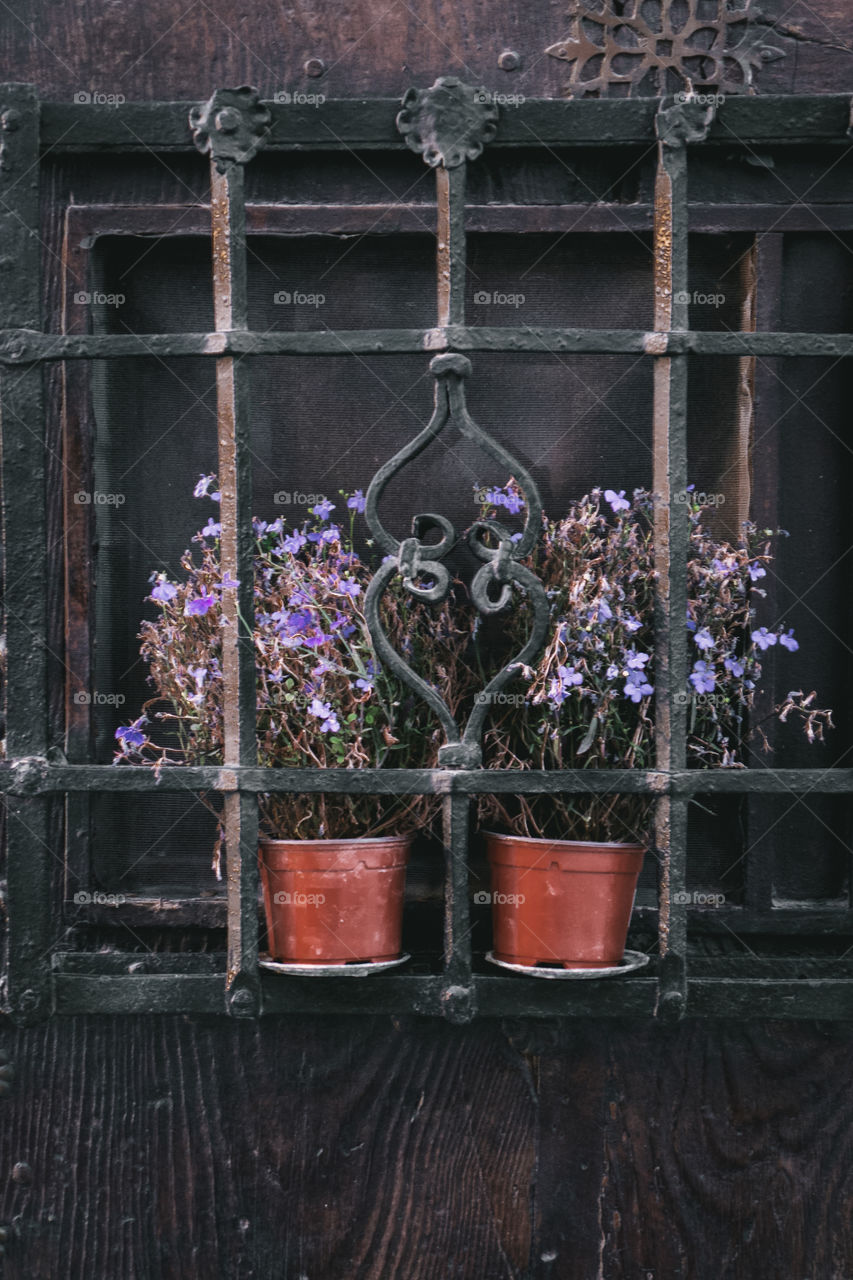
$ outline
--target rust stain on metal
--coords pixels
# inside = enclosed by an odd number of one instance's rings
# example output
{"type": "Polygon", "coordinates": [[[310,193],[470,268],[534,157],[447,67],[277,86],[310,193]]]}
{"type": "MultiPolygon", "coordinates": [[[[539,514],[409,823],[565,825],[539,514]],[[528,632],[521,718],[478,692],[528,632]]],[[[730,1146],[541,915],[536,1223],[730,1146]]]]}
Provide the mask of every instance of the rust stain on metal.
{"type": "Polygon", "coordinates": [[[448,171],[443,165],[436,170],[437,198],[437,281],[438,327],[448,326],[451,321],[451,225],[450,180],[448,171]]]}
{"type": "Polygon", "coordinates": [[[669,337],[668,333],[662,332],[649,332],[644,335],[643,342],[643,349],[646,355],[666,355],[669,347],[669,337]]]}
{"type": "Polygon", "coordinates": [[[672,182],[659,155],[655,186],[654,243],[654,322],[656,330],[670,330],[672,322],[672,182]]]}

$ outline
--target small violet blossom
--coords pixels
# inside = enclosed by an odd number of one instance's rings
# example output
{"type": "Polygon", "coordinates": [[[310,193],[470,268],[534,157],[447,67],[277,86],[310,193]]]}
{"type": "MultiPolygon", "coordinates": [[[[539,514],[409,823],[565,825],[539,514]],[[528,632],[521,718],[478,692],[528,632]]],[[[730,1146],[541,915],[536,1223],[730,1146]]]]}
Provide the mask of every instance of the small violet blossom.
{"type": "Polygon", "coordinates": [[[217,502],[221,500],[221,491],[209,492],[210,485],[216,481],[215,473],[208,475],[201,475],[193,491],[193,496],[197,498],[208,497],[217,502]]]}
{"type": "Polygon", "coordinates": [[[689,680],[697,693],[712,692],[716,684],[716,677],[713,668],[702,659],[694,663],[693,669],[689,676],[689,680]]]}
{"type": "Polygon", "coordinates": [[[332,511],[336,509],[334,505],[324,498],[322,501],[309,510],[321,521],[326,521],[329,517],[332,511]]]}
{"type": "Polygon", "coordinates": [[[185,616],[204,616],[216,603],[216,598],[212,595],[205,595],[188,601],[183,612],[185,616]]]}
{"type": "Polygon", "coordinates": [[[330,704],[321,700],[315,696],[308,705],[308,714],[322,721],[320,727],[322,733],[336,732],[340,731],[340,723],[330,704]]]}
{"type": "Polygon", "coordinates": [[[618,492],[608,488],[604,493],[605,498],[614,513],[621,511],[630,509],[630,503],[625,497],[625,489],[618,492]]]}
{"type": "Polygon", "coordinates": [[[766,627],[762,626],[758,631],[752,632],[751,638],[754,643],[763,651],[770,647],[776,645],[778,637],[775,633],[768,631],[766,627]]]}
{"type": "Polygon", "coordinates": [[[151,599],[163,602],[167,602],[175,598],[178,594],[178,590],[177,586],[161,577],[151,591],[151,599]]]}

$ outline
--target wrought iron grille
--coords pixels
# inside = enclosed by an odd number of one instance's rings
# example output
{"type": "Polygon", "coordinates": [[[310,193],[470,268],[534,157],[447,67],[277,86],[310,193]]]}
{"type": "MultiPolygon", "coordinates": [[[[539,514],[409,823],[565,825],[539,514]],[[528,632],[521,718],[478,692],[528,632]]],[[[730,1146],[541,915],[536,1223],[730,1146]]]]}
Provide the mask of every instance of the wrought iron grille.
{"type": "MultiPolygon", "coordinates": [[[[651,100],[531,101],[499,112],[487,92],[447,79],[394,101],[330,101],[316,108],[261,103],[251,89],[220,90],[203,106],[140,103],[101,108],[40,102],[32,86],[0,87],[0,233],[6,277],[0,338],[3,507],[6,552],[7,758],[0,768],[0,787],[8,799],[8,1007],[18,1020],[87,1012],[227,1012],[236,1016],[309,1011],[438,1014],[462,1023],[475,1016],[656,1015],[849,1017],[853,1012],[853,969],[831,960],[803,978],[736,959],[720,974],[687,968],[686,817],[694,794],[853,792],[853,770],[687,770],[685,706],[674,694],[687,683],[686,615],[687,508],[668,499],[687,486],[686,403],[689,355],[851,357],[853,334],[690,331],[687,307],[688,157],[694,147],[848,143],[852,105],[846,97],[729,99],[719,107],[651,100]],[[369,491],[368,517],[381,547],[393,558],[371,587],[372,630],[381,656],[433,704],[448,738],[437,770],[381,770],[381,790],[398,794],[439,794],[444,798],[446,865],[444,968],[440,975],[385,974],[366,982],[285,978],[258,970],[257,797],[260,792],[375,791],[378,770],[264,770],[256,766],[253,650],[248,627],[225,629],[225,753],[222,767],[122,768],[49,759],[45,588],[47,556],[43,372],[51,362],[194,355],[216,361],[223,567],[241,584],[230,600],[233,620],[252,618],[251,482],[248,458],[247,355],[340,355],[342,337],[351,353],[419,353],[430,360],[437,391],[435,416],[425,432],[378,472],[369,491]],[[379,628],[378,594],[397,571],[415,589],[425,569],[438,593],[446,581],[439,557],[454,538],[443,516],[419,516],[412,537],[398,543],[383,528],[377,507],[387,478],[452,419],[503,463],[510,455],[471,420],[463,400],[470,352],[636,353],[654,362],[654,477],[659,604],[656,620],[656,768],[646,771],[497,772],[480,769],[482,706],[461,731],[438,698],[390,649],[379,628]],[[658,895],[659,956],[651,969],[613,982],[551,983],[473,972],[468,917],[467,851],[469,797],[479,792],[640,792],[656,797],[656,845],[661,867],[658,895]],[[265,151],[414,148],[436,172],[438,321],[429,329],[257,333],[248,328],[244,168],[263,145],[265,151]],[[654,143],[658,146],[654,209],[654,330],[470,326],[464,312],[466,167],[485,147],[604,147],[654,143]],[[50,334],[42,330],[38,177],[43,153],[190,152],[194,145],[210,154],[215,332],[147,335],[50,334]],[[47,806],[51,797],[101,791],[146,794],[178,790],[217,791],[223,795],[227,851],[227,965],[219,969],[209,956],[160,953],[135,972],[136,954],[56,951],[62,921],[52,900],[47,806]],[[442,531],[441,544],[422,543],[430,525],[442,531]]],[[[540,508],[533,480],[511,462],[530,502],[527,531],[517,547],[496,526],[497,544],[475,528],[472,546],[483,562],[473,590],[480,609],[491,610],[513,581],[537,588],[519,561],[533,544],[540,508]]],[[[540,594],[531,653],[544,636],[548,610],[540,594]]]]}

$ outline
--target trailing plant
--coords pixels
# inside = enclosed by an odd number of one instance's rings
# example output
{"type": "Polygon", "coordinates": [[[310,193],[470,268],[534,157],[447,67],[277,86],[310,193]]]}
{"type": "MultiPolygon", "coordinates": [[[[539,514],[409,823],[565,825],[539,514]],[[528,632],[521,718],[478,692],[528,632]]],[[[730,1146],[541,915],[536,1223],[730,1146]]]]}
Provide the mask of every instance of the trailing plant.
{"type": "MultiPolygon", "coordinates": [[[[440,734],[430,709],[376,662],[364,612],[364,596],[373,570],[353,549],[353,519],[365,507],[361,490],[345,497],[349,529],[331,519],[336,506],[325,499],[310,510],[313,519],[288,530],[280,518],[270,523],[255,518],[254,586],[258,764],[267,767],[395,767],[426,768],[436,766],[440,734]]],[[[158,606],[158,617],[142,623],[140,640],[154,694],[135,721],[116,730],[116,763],[148,764],[158,769],[177,764],[221,764],[223,757],[222,596],[237,584],[221,575],[219,523],[212,516],[181,558],[182,578],[174,581],[162,572],[152,574],[150,600],[158,606]]],[[[440,800],[429,796],[270,793],[260,796],[261,832],[276,838],[333,838],[402,833],[428,824],[440,800]]],[[[383,603],[383,623],[394,645],[454,703],[453,675],[467,641],[467,631],[456,628],[449,603],[439,607],[415,603],[401,588],[390,588],[383,603]]],[[[218,500],[214,477],[201,476],[194,495],[218,500]]],[[[217,812],[215,800],[205,797],[208,807],[217,812]]]]}
{"type": "MultiPolygon", "coordinates": [[[[645,769],[654,767],[654,611],[655,583],[652,494],[638,488],[629,500],[623,491],[593,489],[557,521],[543,517],[542,543],[527,562],[546,587],[553,626],[540,661],[519,671],[526,693],[497,705],[485,736],[486,764],[493,768],[541,769],[645,769]]],[[[688,705],[687,760],[694,767],[744,767],[754,739],[770,749],[763,725],[750,722],[765,655],[772,646],[793,655],[799,647],[792,628],[756,626],[755,607],[779,531],[761,530],[746,522],[739,545],[716,539],[702,522],[707,510],[688,493],[689,526],[687,631],[690,654],[687,686],[675,696],[688,705]]],[[[478,809],[482,824],[518,834],[554,839],[643,841],[647,835],[651,798],[624,794],[482,796],[478,809]]],[[[770,713],[780,720],[799,719],[810,742],[820,739],[832,723],[830,711],[815,706],[815,694],[794,690],[770,713]]],[[[519,489],[513,483],[489,493],[482,513],[494,515],[500,505],[515,513],[524,506],[519,489]]],[[[519,649],[527,637],[528,611],[521,607],[508,614],[503,625],[508,642],[519,649]]],[[[488,670],[489,654],[481,653],[481,665],[488,670]]]]}

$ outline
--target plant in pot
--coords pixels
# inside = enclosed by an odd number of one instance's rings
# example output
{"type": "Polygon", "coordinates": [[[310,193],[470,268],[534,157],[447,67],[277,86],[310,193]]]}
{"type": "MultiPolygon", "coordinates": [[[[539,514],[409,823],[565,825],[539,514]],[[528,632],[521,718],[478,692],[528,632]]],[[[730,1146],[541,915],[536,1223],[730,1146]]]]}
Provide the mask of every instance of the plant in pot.
{"type": "MultiPolygon", "coordinates": [[[[344,497],[349,516],[348,532],[331,518],[336,506],[323,498],[299,529],[255,519],[255,644],[258,764],[267,767],[433,767],[440,738],[428,708],[377,664],[362,608],[372,570],[352,545],[353,519],[364,507],[362,492],[344,497]]],[[[271,958],[290,964],[321,965],[392,961],[400,955],[405,869],[414,832],[429,826],[439,798],[419,795],[270,793],[259,796],[259,862],[271,958]]],[[[220,524],[211,517],[182,557],[183,581],[172,581],[162,573],[152,574],[150,599],[158,606],[158,617],[141,623],[141,649],[155,693],[135,721],[116,730],[116,763],[147,764],[159,769],[176,764],[219,764],[223,758],[221,641],[223,581],[219,554],[220,524]]],[[[430,608],[392,588],[383,605],[383,624],[396,645],[441,688],[467,636],[454,627],[449,606],[430,608]]],[[[194,496],[218,499],[213,476],[201,477],[194,496]]],[[[220,825],[213,867],[219,876],[223,832],[220,825]]],[[[219,815],[216,797],[203,796],[206,806],[219,815]]]]}
{"type": "MultiPolygon", "coordinates": [[[[484,742],[486,766],[504,769],[642,769],[654,767],[654,595],[653,498],[647,491],[621,492],[593,490],[557,521],[544,518],[542,543],[528,563],[543,583],[550,602],[552,625],[544,652],[535,666],[521,669],[525,693],[496,706],[484,742]]],[[[651,796],[603,793],[482,796],[478,807],[491,867],[495,960],[516,965],[590,969],[618,966],[622,960],[637,880],[650,839],[651,796]]],[[[715,538],[703,522],[706,510],[689,495],[688,605],[689,687],[677,694],[689,702],[687,757],[693,767],[741,767],[754,734],[768,747],[761,725],[749,724],[765,651],[775,645],[793,654],[799,647],[791,629],[756,626],[754,601],[770,560],[774,534],[747,522],[739,546],[715,538]]],[[[799,717],[810,742],[831,726],[831,712],[814,706],[815,693],[793,692],[770,713],[782,720],[799,717]]],[[[527,633],[527,615],[523,607],[507,617],[503,628],[511,643],[521,646],[527,633]]],[[[503,505],[515,513],[524,503],[512,482],[488,495],[493,509],[503,505]]]]}

